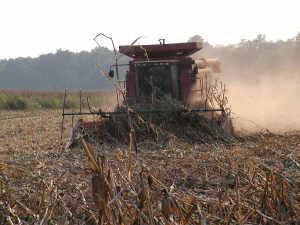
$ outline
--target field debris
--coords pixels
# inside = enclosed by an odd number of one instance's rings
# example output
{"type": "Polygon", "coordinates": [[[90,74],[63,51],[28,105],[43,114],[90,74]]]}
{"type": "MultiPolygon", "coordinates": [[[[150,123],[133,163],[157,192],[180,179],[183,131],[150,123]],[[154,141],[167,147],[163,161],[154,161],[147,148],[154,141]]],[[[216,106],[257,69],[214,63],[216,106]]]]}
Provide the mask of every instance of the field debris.
{"type": "MultiPolygon", "coordinates": [[[[131,119],[132,127],[135,131],[138,142],[153,142],[157,144],[164,144],[172,142],[170,141],[181,140],[190,143],[200,143],[204,144],[211,143],[216,143],[229,144],[234,142],[235,138],[231,135],[226,134],[223,129],[219,125],[217,119],[213,120],[210,120],[206,118],[201,114],[194,112],[171,112],[157,113],[154,115],[131,114],[131,119]]],[[[126,114],[114,116],[108,119],[102,119],[87,121],[80,118],[75,124],[70,135],[70,139],[67,143],[66,148],[71,147],[78,142],[78,138],[83,135],[89,143],[94,145],[105,144],[113,145],[128,144],[129,142],[128,134],[130,133],[130,128],[128,124],[128,116],[126,114]]]]}
{"type": "Polygon", "coordinates": [[[59,141],[59,132],[54,119],[50,124],[39,125],[46,118],[55,118],[52,113],[44,113],[40,119],[15,120],[14,138],[20,138],[19,142],[13,142],[10,135],[10,128],[0,134],[6,141],[7,156],[2,160],[0,168],[0,224],[296,224],[300,219],[300,182],[299,161],[300,134],[296,132],[278,135],[266,131],[237,138],[234,144],[190,143],[178,138],[171,143],[165,144],[147,141],[137,141],[137,155],[133,147],[115,145],[98,147],[86,141],[86,137],[80,137],[78,146],[66,151],[59,141]],[[29,138],[22,139],[21,135],[32,135],[30,144],[26,142],[29,138]],[[30,133],[28,129],[39,129],[40,133],[30,133]],[[22,122],[25,130],[15,130],[22,122]],[[27,149],[27,144],[34,146],[27,149]]]}

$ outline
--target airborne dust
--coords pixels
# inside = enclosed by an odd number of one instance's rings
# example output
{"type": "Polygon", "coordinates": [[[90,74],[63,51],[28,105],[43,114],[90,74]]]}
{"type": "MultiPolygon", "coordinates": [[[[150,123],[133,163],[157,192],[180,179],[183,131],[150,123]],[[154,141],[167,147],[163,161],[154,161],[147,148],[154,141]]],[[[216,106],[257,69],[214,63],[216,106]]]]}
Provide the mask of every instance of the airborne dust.
{"type": "Polygon", "coordinates": [[[226,81],[226,83],[228,90],[229,103],[232,109],[235,127],[239,131],[257,131],[263,129],[267,129],[273,132],[282,132],[300,129],[300,77],[295,75],[286,74],[282,74],[274,76],[265,74],[261,74],[255,82],[248,82],[244,80],[238,80],[240,79],[226,81]]]}
{"type": "Polygon", "coordinates": [[[274,42],[266,40],[265,35],[258,35],[254,40],[243,40],[238,44],[226,46],[213,46],[205,42],[203,50],[197,55],[201,57],[216,57],[220,59],[221,63],[221,73],[217,75],[227,86],[229,100],[232,110],[232,115],[234,119],[235,129],[239,131],[258,131],[263,129],[267,129],[273,132],[283,132],[296,130],[300,130],[300,59],[300,34],[290,39],[284,41],[280,40],[274,42]]]}

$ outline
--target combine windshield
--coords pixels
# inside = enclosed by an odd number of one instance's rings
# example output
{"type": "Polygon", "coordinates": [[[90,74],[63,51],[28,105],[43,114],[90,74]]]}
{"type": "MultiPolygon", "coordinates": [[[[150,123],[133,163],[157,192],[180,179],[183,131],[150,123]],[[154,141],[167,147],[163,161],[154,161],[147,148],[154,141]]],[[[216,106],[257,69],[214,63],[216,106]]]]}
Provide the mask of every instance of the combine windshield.
{"type": "Polygon", "coordinates": [[[166,98],[170,98],[173,94],[177,87],[172,87],[178,82],[177,79],[177,65],[168,63],[160,62],[154,63],[148,62],[146,63],[140,63],[136,64],[137,72],[138,96],[146,99],[150,99],[160,100],[166,98]]]}

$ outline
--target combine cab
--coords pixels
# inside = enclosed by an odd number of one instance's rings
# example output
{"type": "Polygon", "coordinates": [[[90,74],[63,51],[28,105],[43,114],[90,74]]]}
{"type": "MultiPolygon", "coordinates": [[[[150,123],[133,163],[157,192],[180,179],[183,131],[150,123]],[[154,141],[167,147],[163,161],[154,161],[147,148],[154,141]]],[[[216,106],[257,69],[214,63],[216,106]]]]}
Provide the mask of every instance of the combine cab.
{"type": "MultiPolygon", "coordinates": [[[[112,79],[116,71],[117,76],[114,80],[117,88],[118,101],[122,95],[125,103],[118,106],[114,112],[104,112],[100,110],[94,111],[74,113],[66,113],[63,109],[63,116],[68,115],[74,116],[79,115],[96,114],[102,117],[108,118],[125,115],[125,117],[132,114],[144,116],[150,119],[152,125],[156,120],[156,125],[160,125],[168,120],[172,123],[176,123],[189,113],[193,113],[191,123],[202,121],[212,126],[222,130],[224,134],[231,134],[233,130],[229,116],[229,111],[226,106],[227,102],[225,86],[220,82],[215,79],[214,74],[220,72],[220,63],[217,59],[193,58],[192,55],[202,49],[202,43],[198,42],[178,43],[166,44],[164,40],[160,40],[160,43],[155,45],[131,45],[119,47],[119,52],[129,57],[128,70],[126,73],[126,78],[124,82],[120,81],[119,74],[119,67],[124,65],[118,64],[117,52],[115,49],[115,64],[111,66],[112,70],[108,74],[112,79]],[[175,119],[169,119],[174,115],[178,117],[175,119]],[[201,118],[195,120],[195,114],[201,118]],[[121,83],[126,84],[121,88],[121,83]]],[[[115,128],[110,130],[110,133],[119,132],[122,122],[117,125],[108,125],[115,128]]],[[[184,127],[189,119],[185,118],[182,122],[184,127]]],[[[164,125],[170,130],[174,128],[175,126],[164,125]]],[[[79,127],[84,126],[81,118],[79,127]]],[[[191,125],[195,128],[195,123],[191,125]]],[[[205,130],[209,130],[206,126],[205,130]]]]}

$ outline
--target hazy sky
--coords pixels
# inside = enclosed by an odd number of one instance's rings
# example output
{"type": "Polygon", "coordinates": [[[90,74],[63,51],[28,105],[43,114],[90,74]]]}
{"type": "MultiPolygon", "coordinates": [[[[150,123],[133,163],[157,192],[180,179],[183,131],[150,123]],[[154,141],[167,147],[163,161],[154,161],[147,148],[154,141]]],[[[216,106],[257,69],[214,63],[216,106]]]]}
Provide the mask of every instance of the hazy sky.
{"type": "MultiPolygon", "coordinates": [[[[211,43],[220,44],[237,43],[241,38],[251,39],[260,33],[264,33],[269,40],[287,39],[293,37],[300,32],[300,0],[294,0],[204,0],[187,0],[183,1],[169,0],[109,0],[103,1],[87,0],[0,0],[0,59],[21,56],[36,56],[50,52],[54,52],[58,49],[68,49],[73,51],[90,50],[96,46],[92,39],[96,33],[103,32],[113,36],[117,44],[127,44],[131,42],[137,37],[142,35],[145,37],[141,43],[156,42],[158,38],[166,38],[167,42],[180,42],[185,41],[194,34],[199,34],[211,43]]],[[[106,41],[102,43],[110,48],[106,41]]]]}

